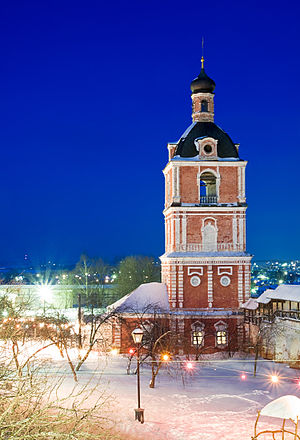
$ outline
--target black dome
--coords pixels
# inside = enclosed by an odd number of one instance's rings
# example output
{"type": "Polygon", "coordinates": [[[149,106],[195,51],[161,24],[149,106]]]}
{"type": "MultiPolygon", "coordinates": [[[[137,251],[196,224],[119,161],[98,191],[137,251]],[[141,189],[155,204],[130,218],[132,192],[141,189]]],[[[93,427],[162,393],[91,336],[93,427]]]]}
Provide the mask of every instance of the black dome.
{"type": "Polygon", "coordinates": [[[203,66],[201,70],[201,71],[197,78],[196,78],[192,81],[191,86],[192,93],[204,92],[205,93],[213,93],[213,92],[215,88],[215,82],[210,78],[209,78],[205,72],[203,66]]]}
{"type": "Polygon", "coordinates": [[[227,133],[222,130],[222,129],[212,122],[198,122],[192,124],[181,137],[178,143],[175,154],[184,157],[194,157],[199,154],[194,143],[195,139],[200,138],[210,137],[214,139],[218,140],[217,147],[217,153],[218,157],[223,158],[239,158],[237,149],[235,145],[227,133]]]}

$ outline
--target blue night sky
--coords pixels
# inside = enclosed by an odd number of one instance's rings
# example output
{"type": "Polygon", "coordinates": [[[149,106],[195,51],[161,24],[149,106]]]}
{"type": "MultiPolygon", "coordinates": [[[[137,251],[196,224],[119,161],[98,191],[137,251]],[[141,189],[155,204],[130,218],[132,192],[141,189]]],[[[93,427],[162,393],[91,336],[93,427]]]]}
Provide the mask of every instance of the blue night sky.
{"type": "Polygon", "coordinates": [[[162,170],[167,160],[167,142],[176,141],[191,122],[190,82],[200,72],[201,36],[205,35],[205,65],[207,74],[216,81],[215,120],[240,146],[240,156],[249,161],[247,172],[248,216],[247,221],[248,249],[257,259],[274,258],[300,258],[299,218],[300,214],[299,180],[300,138],[299,109],[300,94],[299,11],[297,2],[252,1],[248,2],[161,1],[93,2],[18,1],[1,1],[0,30],[1,52],[1,115],[0,120],[2,209],[0,219],[0,265],[19,263],[27,252],[34,263],[50,259],[64,263],[76,262],[82,252],[108,259],[133,254],[160,256],[164,248],[163,204],[164,186],[162,170]]]}

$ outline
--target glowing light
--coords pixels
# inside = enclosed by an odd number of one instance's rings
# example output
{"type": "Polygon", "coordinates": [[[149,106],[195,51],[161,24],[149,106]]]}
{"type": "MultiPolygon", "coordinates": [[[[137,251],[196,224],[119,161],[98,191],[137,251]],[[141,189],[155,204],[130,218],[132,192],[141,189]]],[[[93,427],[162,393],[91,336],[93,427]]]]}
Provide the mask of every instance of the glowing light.
{"type": "Polygon", "coordinates": [[[49,300],[51,298],[52,294],[52,290],[50,285],[45,285],[47,284],[39,286],[38,292],[40,296],[43,300],[47,299],[49,300]]]}
{"type": "Polygon", "coordinates": [[[246,374],[242,373],[244,374],[241,374],[240,378],[242,379],[240,380],[246,380],[247,378],[246,374]]]}
{"type": "Polygon", "coordinates": [[[132,355],[135,353],[135,350],[132,348],[129,349],[129,354],[132,355]]]}
{"type": "Polygon", "coordinates": [[[110,353],[112,353],[110,354],[114,356],[118,355],[118,349],[117,348],[113,348],[114,349],[111,349],[110,353]]]}
{"type": "Polygon", "coordinates": [[[276,375],[271,375],[270,380],[271,378],[271,382],[275,384],[279,382],[279,377],[276,375]]]}
{"type": "Polygon", "coordinates": [[[163,361],[169,361],[170,360],[170,356],[166,353],[164,355],[163,353],[161,357],[163,361]]]}
{"type": "Polygon", "coordinates": [[[192,370],[194,368],[194,364],[191,362],[186,362],[185,366],[187,370],[192,370]]]}

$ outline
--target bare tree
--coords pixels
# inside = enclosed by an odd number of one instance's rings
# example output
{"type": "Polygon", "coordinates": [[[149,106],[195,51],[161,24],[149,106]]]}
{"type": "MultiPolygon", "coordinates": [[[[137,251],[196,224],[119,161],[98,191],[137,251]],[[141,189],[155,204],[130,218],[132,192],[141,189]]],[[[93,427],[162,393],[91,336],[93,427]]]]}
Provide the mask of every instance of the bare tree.
{"type": "MultiPolygon", "coordinates": [[[[174,354],[176,345],[177,335],[172,333],[170,329],[170,318],[168,312],[163,310],[155,304],[150,304],[141,310],[138,306],[125,309],[126,311],[132,318],[128,320],[119,312],[119,318],[123,319],[123,325],[127,328],[127,332],[130,333],[134,328],[138,327],[142,328],[144,333],[142,343],[140,350],[142,355],[141,359],[141,363],[143,363],[150,359],[151,367],[151,380],[149,386],[150,388],[154,388],[157,375],[164,364],[166,364],[170,356],[174,354]]],[[[130,366],[135,354],[134,352],[129,356],[127,368],[127,374],[130,370],[130,366]]]]}
{"type": "Polygon", "coordinates": [[[117,314],[114,309],[101,314],[88,316],[86,318],[86,326],[89,326],[88,335],[88,339],[87,343],[83,346],[81,351],[81,355],[76,365],[75,371],[79,371],[84,362],[86,361],[92,351],[95,347],[97,343],[103,340],[101,333],[101,329],[105,326],[105,324],[110,322],[112,318],[114,318],[117,314]]]}
{"type": "Polygon", "coordinates": [[[31,377],[19,377],[11,364],[2,364],[0,379],[0,426],[1,438],[6,439],[22,440],[26,439],[35,440],[94,440],[98,439],[105,440],[117,438],[116,436],[105,427],[103,410],[106,397],[97,384],[93,386],[89,383],[85,386],[74,389],[70,393],[66,391],[60,378],[56,380],[45,375],[37,374],[37,370],[31,377]],[[93,405],[87,406],[85,402],[93,400],[93,405]],[[89,398],[93,395],[93,399],[89,398]]]}
{"type": "Polygon", "coordinates": [[[63,316],[58,313],[54,316],[45,315],[32,317],[28,315],[29,307],[31,303],[30,299],[26,299],[17,303],[7,295],[0,297],[0,310],[5,316],[0,321],[0,338],[6,345],[11,354],[19,376],[21,377],[25,368],[29,368],[31,361],[41,354],[41,352],[52,346],[56,346],[62,357],[66,357],[67,359],[75,380],[77,380],[75,369],[72,361],[69,355],[69,350],[74,340],[74,334],[73,325],[63,316]],[[30,341],[36,344],[28,349],[30,341]]]}
{"type": "Polygon", "coordinates": [[[251,352],[254,352],[254,359],[253,376],[256,377],[257,371],[257,367],[259,356],[261,356],[274,359],[275,353],[276,338],[280,337],[283,332],[279,325],[274,320],[264,319],[263,317],[259,317],[256,321],[256,324],[249,324],[249,338],[247,342],[245,340],[244,349],[251,352]]]}

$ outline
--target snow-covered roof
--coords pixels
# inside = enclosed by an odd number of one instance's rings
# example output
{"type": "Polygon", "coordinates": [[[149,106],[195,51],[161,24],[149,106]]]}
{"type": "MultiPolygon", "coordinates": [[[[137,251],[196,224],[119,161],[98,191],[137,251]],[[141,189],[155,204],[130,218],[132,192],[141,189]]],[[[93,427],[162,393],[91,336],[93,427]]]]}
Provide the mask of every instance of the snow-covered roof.
{"type": "Polygon", "coordinates": [[[260,413],[261,415],[273,417],[285,419],[291,419],[295,421],[300,418],[300,400],[297,396],[293,395],[285,395],[269,403],[262,409],[260,413]]]}
{"type": "Polygon", "coordinates": [[[257,299],[251,298],[241,306],[244,308],[250,310],[256,310],[259,304],[267,304],[273,299],[277,299],[285,301],[289,301],[300,302],[300,285],[287,285],[283,284],[278,286],[275,290],[271,289],[268,289],[262,293],[257,299]]]}
{"type": "Polygon", "coordinates": [[[119,312],[132,313],[138,313],[169,312],[169,305],[167,289],[166,285],[162,283],[157,282],[148,283],[142,284],[136,289],[132,292],[123,297],[119,300],[109,306],[107,310],[115,310],[119,312]]]}
{"type": "Polygon", "coordinates": [[[186,138],[186,137],[192,129],[197,123],[198,122],[193,122],[185,131],[177,142],[181,141],[180,140],[180,139],[185,138],[186,138]]]}
{"type": "Polygon", "coordinates": [[[281,300],[288,301],[300,302],[300,285],[291,285],[281,284],[274,290],[269,290],[268,297],[268,298],[273,299],[277,299],[281,300]]]}
{"type": "Polygon", "coordinates": [[[249,298],[246,302],[242,304],[241,308],[247,309],[250,310],[256,310],[258,308],[258,304],[256,299],[252,298],[249,298]]]}
{"type": "Polygon", "coordinates": [[[270,298],[270,294],[275,291],[271,289],[268,289],[265,291],[256,299],[258,303],[264,304],[268,304],[269,303],[271,299],[270,298]]]}

